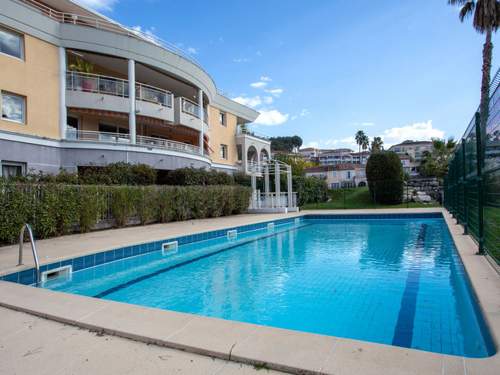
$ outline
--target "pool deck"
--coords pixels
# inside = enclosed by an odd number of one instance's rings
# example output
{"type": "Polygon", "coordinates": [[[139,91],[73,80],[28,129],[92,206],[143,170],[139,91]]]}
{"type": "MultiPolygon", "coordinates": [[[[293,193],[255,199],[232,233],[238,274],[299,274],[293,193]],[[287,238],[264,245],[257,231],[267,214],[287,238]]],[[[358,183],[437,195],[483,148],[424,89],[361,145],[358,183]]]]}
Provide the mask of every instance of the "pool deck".
{"type": "MultiPolygon", "coordinates": [[[[476,374],[498,374],[500,367],[500,353],[488,358],[476,359],[445,355],[367,342],[281,329],[150,308],[62,293],[0,281],[0,305],[12,310],[0,309],[0,334],[2,338],[1,349],[12,342],[3,338],[2,329],[10,325],[4,319],[7,310],[13,316],[23,313],[11,311],[16,310],[57,321],[54,325],[63,323],[137,341],[133,343],[124,341],[123,350],[129,350],[127,345],[135,345],[145,351],[153,347],[142,344],[147,343],[169,348],[180,355],[201,355],[253,365],[263,365],[271,369],[299,374],[476,374]],[[190,352],[182,353],[174,349],[190,352]]],[[[37,242],[42,264],[131,244],[151,241],[193,233],[219,229],[311,213],[340,214],[442,212],[471,281],[497,348],[500,337],[500,276],[484,256],[476,256],[477,246],[469,236],[462,235],[463,230],[447,212],[439,208],[426,209],[328,210],[305,211],[297,214],[247,215],[136,227],[60,237],[37,242]]],[[[0,274],[17,271],[17,246],[0,247],[0,274]]],[[[17,340],[11,343],[19,348],[18,353],[29,351],[29,342],[17,340]]],[[[71,351],[71,346],[58,347],[62,356],[71,351]]],[[[59,330],[54,326],[53,332],[48,329],[48,335],[59,336],[59,330]]],[[[25,256],[27,265],[30,258],[27,251],[25,256]]],[[[18,359],[21,365],[25,358],[18,359]]],[[[205,373],[215,373],[208,369],[205,373]]]]}

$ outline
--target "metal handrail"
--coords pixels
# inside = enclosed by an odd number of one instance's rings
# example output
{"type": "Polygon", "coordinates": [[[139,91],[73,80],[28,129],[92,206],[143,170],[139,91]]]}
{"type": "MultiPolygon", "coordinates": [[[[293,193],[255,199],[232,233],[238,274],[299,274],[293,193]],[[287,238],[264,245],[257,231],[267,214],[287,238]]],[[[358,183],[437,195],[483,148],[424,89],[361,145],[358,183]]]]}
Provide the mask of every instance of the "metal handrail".
{"type": "Polygon", "coordinates": [[[37,253],[35,241],[32,230],[31,226],[27,223],[22,226],[19,238],[19,251],[18,266],[23,265],[23,253],[24,235],[27,228],[31,245],[33,257],[34,258],[36,274],[36,280],[38,284],[40,281],[40,269],[38,253],[37,253]]]}

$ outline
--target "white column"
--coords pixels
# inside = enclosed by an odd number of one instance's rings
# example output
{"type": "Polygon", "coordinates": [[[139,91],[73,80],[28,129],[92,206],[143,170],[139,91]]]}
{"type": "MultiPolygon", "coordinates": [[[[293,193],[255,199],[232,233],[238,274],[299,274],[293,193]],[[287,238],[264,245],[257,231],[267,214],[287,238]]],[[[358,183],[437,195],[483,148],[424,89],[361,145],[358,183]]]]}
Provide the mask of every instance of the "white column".
{"type": "Polygon", "coordinates": [[[67,67],[66,56],[66,52],[64,47],[59,47],[59,82],[60,86],[59,97],[59,119],[60,139],[66,139],[67,118],[66,95],[66,73],[67,67]]]}
{"type": "Polygon", "coordinates": [[[253,174],[251,176],[251,180],[252,198],[252,208],[258,208],[258,202],[259,198],[257,189],[255,188],[257,187],[256,180],[256,176],[257,175],[253,174]]]}
{"type": "Polygon", "coordinates": [[[287,188],[288,204],[288,208],[291,208],[293,205],[292,186],[292,170],[290,165],[288,165],[287,168],[287,188]]]}
{"type": "Polygon", "coordinates": [[[277,207],[281,207],[280,193],[280,166],[278,162],[276,160],[275,165],[275,187],[276,205],[277,207]]]}
{"type": "Polygon", "coordinates": [[[130,103],[129,110],[129,128],[130,142],[135,145],[136,141],[136,94],[135,65],[135,61],[129,58],[128,63],[128,80],[129,102],[130,103]]]}
{"type": "Polygon", "coordinates": [[[203,91],[199,88],[198,95],[198,101],[200,120],[200,125],[201,123],[200,130],[199,136],[200,153],[203,157],[204,153],[204,118],[203,97],[203,91]]]}
{"type": "Polygon", "coordinates": [[[269,193],[270,191],[269,171],[269,166],[267,163],[264,168],[264,187],[266,195],[266,198],[269,193]]]}

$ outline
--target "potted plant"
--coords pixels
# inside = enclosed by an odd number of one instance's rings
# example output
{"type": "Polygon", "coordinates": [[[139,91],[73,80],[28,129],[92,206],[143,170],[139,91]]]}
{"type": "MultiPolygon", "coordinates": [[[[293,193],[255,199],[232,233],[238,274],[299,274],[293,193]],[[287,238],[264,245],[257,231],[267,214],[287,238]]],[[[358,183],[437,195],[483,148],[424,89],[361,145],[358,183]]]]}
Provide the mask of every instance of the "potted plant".
{"type": "MultiPolygon", "coordinates": [[[[79,57],[77,57],[74,63],[70,64],[69,68],[72,71],[83,73],[92,73],[94,69],[93,63],[86,61],[79,57]]],[[[86,76],[81,76],[80,81],[82,91],[91,92],[96,91],[97,87],[96,86],[95,81],[92,77],[86,76]]]]}

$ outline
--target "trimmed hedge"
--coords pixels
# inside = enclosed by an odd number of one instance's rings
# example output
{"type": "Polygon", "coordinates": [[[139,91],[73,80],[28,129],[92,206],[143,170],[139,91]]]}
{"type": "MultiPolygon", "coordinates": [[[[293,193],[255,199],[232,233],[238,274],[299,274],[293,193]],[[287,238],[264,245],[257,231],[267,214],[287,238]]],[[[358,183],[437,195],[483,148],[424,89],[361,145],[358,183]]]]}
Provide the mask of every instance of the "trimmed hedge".
{"type": "Polygon", "coordinates": [[[235,185],[234,177],[226,173],[214,170],[208,170],[201,168],[182,168],[170,171],[160,179],[159,183],[163,185],[188,186],[226,185],[235,185]]]}
{"type": "Polygon", "coordinates": [[[136,224],[144,224],[156,222],[166,222],[211,217],[217,217],[242,213],[247,210],[251,193],[249,188],[235,185],[231,186],[112,186],[45,184],[32,184],[9,182],[0,182],[0,243],[17,243],[20,229],[24,223],[31,223],[37,239],[45,238],[77,232],[87,232],[94,229],[113,226],[120,227],[136,224]]]}
{"type": "Polygon", "coordinates": [[[404,174],[400,159],[396,153],[388,151],[375,153],[370,156],[367,162],[366,169],[366,174],[368,182],[368,186],[373,200],[378,203],[387,204],[397,204],[402,203],[404,174]]]}

